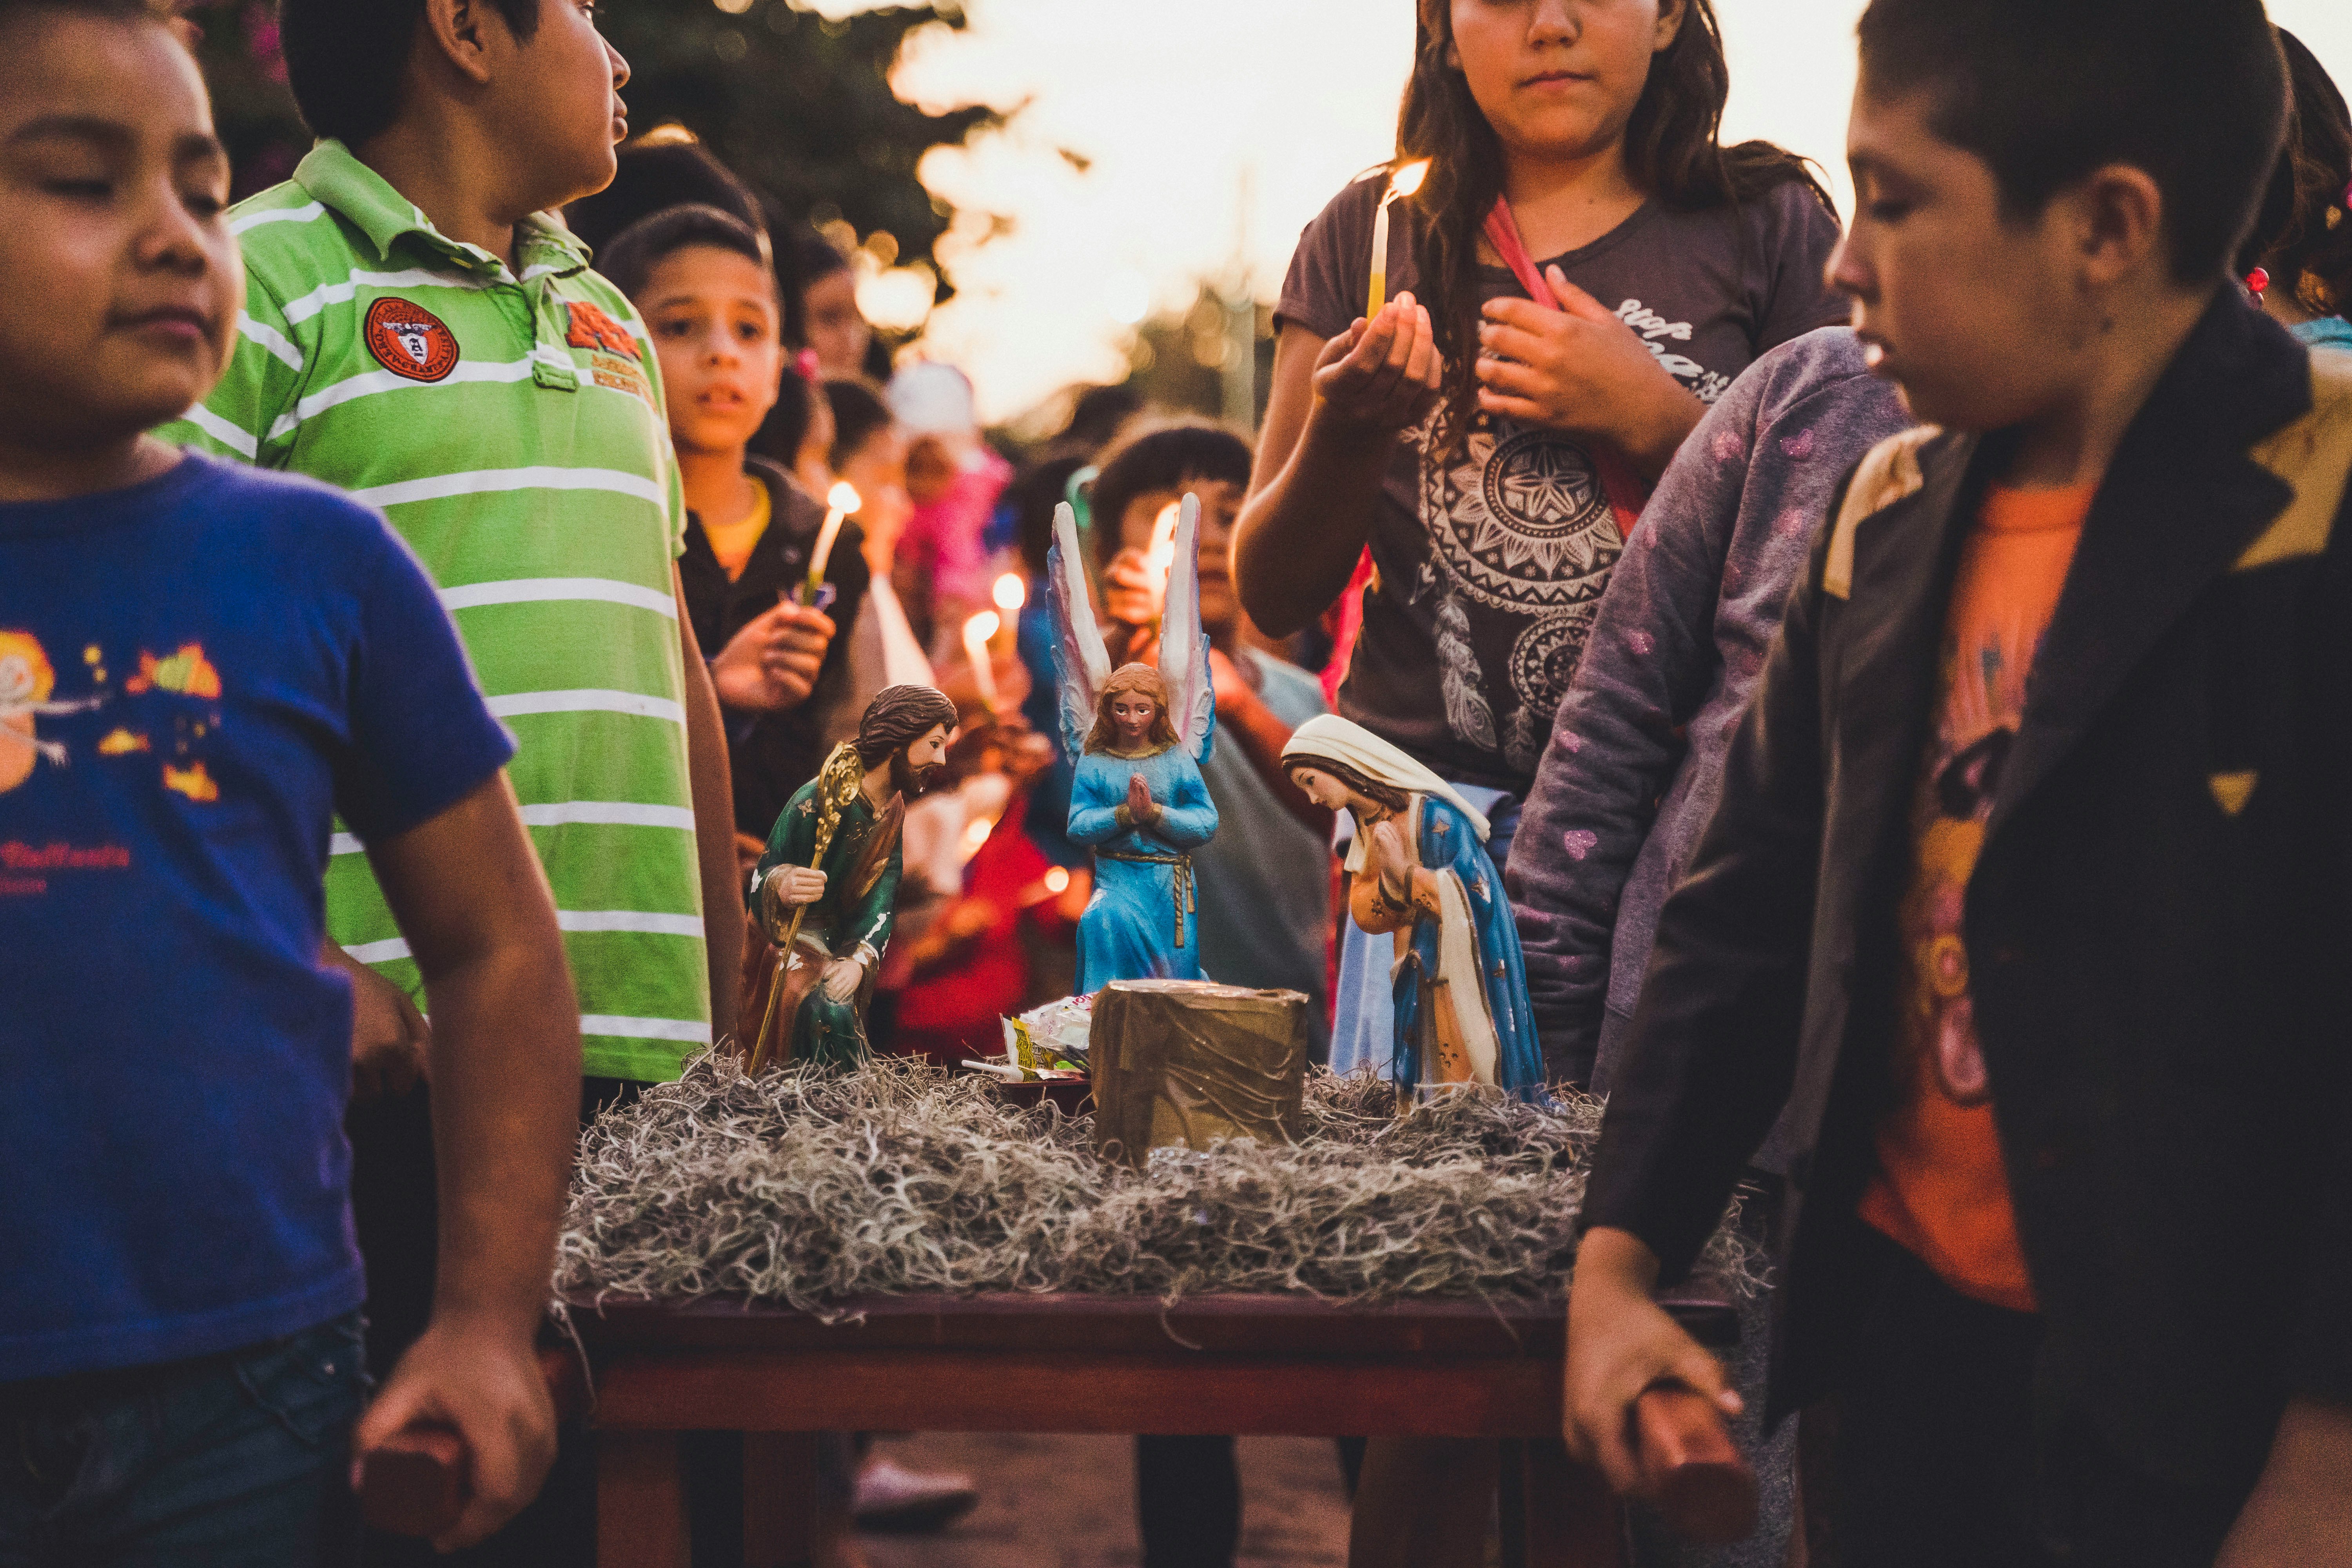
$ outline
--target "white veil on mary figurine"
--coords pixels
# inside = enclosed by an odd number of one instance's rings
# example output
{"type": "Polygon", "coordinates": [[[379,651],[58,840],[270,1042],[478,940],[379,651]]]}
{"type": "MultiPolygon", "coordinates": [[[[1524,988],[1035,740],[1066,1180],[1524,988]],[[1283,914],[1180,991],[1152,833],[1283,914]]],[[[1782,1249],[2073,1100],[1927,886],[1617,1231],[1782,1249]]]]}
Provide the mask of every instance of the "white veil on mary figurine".
{"type": "Polygon", "coordinates": [[[1079,926],[1079,989],[1088,994],[1117,980],[1201,979],[1192,852],[1214,836],[1218,817],[1199,768],[1213,747],[1215,710],[1207,637],[1200,623],[1198,574],[1199,501],[1187,494],[1178,519],[1156,664],[1130,663],[1113,670],[1093,607],[1087,567],[1070,506],[1058,507],[1047,573],[1065,749],[1076,762],[1067,837],[1096,850],[1096,888],[1079,926]]]}

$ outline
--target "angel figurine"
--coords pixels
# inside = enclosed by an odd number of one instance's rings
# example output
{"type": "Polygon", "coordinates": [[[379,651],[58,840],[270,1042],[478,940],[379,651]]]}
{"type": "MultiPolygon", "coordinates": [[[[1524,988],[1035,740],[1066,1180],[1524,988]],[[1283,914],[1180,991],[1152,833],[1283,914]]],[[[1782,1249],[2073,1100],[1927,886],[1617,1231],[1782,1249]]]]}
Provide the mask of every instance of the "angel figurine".
{"type": "Polygon", "coordinates": [[[1201,625],[1197,590],[1199,500],[1188,494],[1180,513],[1156,666],[1132,662],[1113,671],[1092,605],[1073,509],[1058,506],[1047,572],[1066,753],[1076,758],[1067,828],[1069,838],[1096,850],[1096,886],[1079,923],[1079,990],[1090,994],[1117,980],[1201,978],[1192,852],[1213,837],[1219,819],[1200,769],[1213,746],[1215,711],[1206,636],[1201,625]]]}
{"type": "Polygon", "coordinates": [[[1300,725],[1284,749],[1282,763],[1293,780],[1318,805],[1353,815],[1357,829],[1345,868],[1350,875],[1349,913],[1365,932],[1394,935],[1395,1036],[1392,1079],[1402,1089],[1484,1084],[1538,1099],[1544,1093],[1544,1076],[1513,911],[1486,847],[1490,825],[1454,787],[1404,752],[1345,719],[1323,715],[1300,725]]]}

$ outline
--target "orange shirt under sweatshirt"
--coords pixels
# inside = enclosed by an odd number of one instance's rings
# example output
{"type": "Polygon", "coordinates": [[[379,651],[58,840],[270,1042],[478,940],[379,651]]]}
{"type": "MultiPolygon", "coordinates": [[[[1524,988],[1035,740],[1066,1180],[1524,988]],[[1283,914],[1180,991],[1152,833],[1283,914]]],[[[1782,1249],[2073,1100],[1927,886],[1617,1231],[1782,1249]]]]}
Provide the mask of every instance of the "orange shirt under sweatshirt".
{"type": "Polygon", "coordinates": [[[1895,1068],[1897,1100],[1876,1131],[1879,1167],[1860,1206],[1864,1219],[1924,1260],[1948,1285],[1974,1299],[2012,1310],[2033,1311],[2036,1305],[2018,1237],[1973,1016],[1962,921],[1965,892],[1978,857],[2000,776],[2022,719],[2032,661],[2054,610],[2095,489],[1990,489],[1961,558],[1942,644],[1937,720],[1913,807],[1911,874],[1897,914],[1902,957],[1895,1068]]]}

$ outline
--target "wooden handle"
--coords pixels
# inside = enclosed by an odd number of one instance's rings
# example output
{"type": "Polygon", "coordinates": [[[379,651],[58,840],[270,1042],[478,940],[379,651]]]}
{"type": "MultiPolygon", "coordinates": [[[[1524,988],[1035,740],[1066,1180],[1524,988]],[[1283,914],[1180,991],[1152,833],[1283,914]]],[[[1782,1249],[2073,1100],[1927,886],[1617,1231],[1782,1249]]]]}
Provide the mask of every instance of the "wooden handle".
{"type": "Polygon", "coordinates": [[[432,1540],[453,1527],[470,1501],[470,1456],[456,1430],[440,1425],[417,1425],[404,1429],[363,1457],[360,1486],[361,1510],[367,1525],[390,1533],[432,1540]]]}
{"type": "Polygon", "coordinates": [[[1730,1439],[1717,1408],[1703,1395],[1683,1384],[1670,1384],[1652,1387],[1636,1402],[1633,1415],[1643,1494],[1671,1531],[1697,1544],[1728,1544],[1748,1539],[1759,1522],[1758,1482],[1753,1469],[1730,1439]]]}

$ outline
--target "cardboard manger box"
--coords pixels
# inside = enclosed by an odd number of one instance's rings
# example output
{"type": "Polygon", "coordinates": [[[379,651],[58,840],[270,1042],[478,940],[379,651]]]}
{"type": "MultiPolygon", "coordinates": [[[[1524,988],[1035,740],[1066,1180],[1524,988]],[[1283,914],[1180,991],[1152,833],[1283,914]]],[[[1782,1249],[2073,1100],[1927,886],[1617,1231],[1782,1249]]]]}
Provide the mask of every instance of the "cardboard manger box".
{"type": "Polygon", "coordinates": [[[1306,995],[1288,990],[1255,990],[1204,982],[1130,981],[1112,983],[1095,1000],[1088,1054],[1095,1087],[1097,1144],[1105,1156],[1141,1167],[1153,1147],[1180,1146],[1204,1152],[1218,1139],[1250,1138],[1265,1142],[1295,1142],[1301,1126],[1307,1037],[1306,995]]]}

